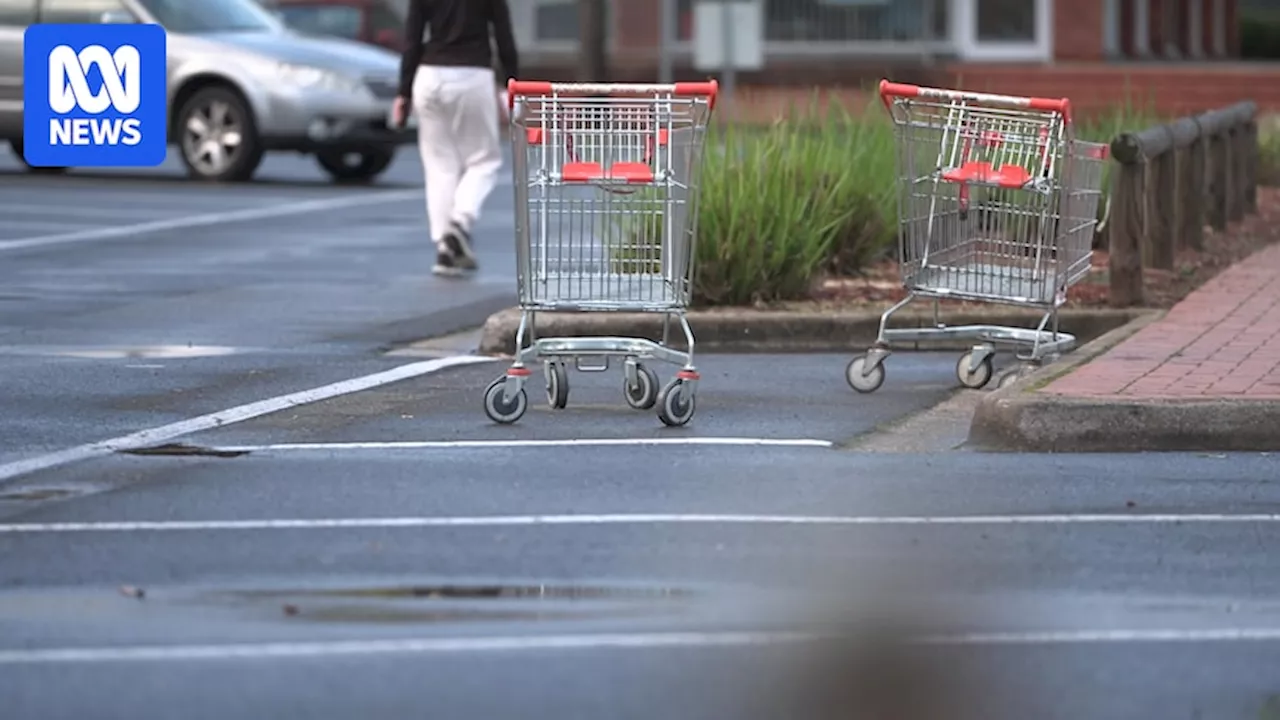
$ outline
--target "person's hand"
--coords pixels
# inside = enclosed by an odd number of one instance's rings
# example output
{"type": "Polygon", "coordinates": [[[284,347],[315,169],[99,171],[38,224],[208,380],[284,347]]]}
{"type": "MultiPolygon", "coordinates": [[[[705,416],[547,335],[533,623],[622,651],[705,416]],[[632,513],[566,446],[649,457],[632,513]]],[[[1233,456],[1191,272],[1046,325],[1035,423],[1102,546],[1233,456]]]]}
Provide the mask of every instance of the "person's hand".
{"type": "Polygon", "coordinates": [[[403,96],[397,96],[393,102],[392,113],[392,119],[396,129],[401,129],[405,127],[408,117],[408,99],[403,96]]]}
{"type": "Polygon", "coordinates": [[[509,123],[511,119],[509,111],[509,107],[508,94],[506,88],[497,88],[495,92],[499,121],[501,123],[509,123]]]}

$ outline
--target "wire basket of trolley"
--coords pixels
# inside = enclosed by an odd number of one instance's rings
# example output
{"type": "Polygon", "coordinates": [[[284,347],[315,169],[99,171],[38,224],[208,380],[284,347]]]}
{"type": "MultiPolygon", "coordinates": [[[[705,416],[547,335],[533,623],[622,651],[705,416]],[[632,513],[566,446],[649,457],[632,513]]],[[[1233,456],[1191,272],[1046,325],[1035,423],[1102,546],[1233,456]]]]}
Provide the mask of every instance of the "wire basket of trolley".
{"type": "Polygon", "coordinates": [[[568,404],[570,360],[578,371],[607,371],[613,358],[624,360],[623,396],[630,407],[646,411],[656,405],[659,418],[669,426],[684,426],[694,417],[698,374],[693,361],[694,337],[685,316],[691,294],[697,219],[698,181],[705,135],[717,93],[716,82],[662,84],[595,84],[510,81],[507,94],[513,107],[519,102],[524,111],[512,113],[513,166],[515,179],[517,288],[521,319],[516,335],[514,361],[505,374],[486,388],[484,410],[495,423],[514,423],[527,409],[526,383],[536,363],[542,363],[547,400],[553,409],[564,409],[568,404]],[[536,337],[537,314],[544,312],[640,312],[662,317],[661,341],[630,337],[536,337]],[[648,361],[679,365],[676,375],[663,386],[648,361]],[[683,331],[686,351],[670,346],[673,323],[683,331]]]}
{"type": "Polygon", "coordinates": [[[1069,100],[1014,97],[913,86],[881,81],[880,94],[895,126],[898,160],[899,263],[906,297],[882,314],[877,341],[867,353],[853,359],[846,368],[846,380],[857,392],[874,392],[885,381],[884,361],[896,344],[944,340],[972,340],[975,344],[960,357],[955,371],[962,386],[979,389],[992,380],[997,346],[1014,347],[1023,366],[1001,378],[1000,386],[1018,377],[1022,371],[1074,347],[1075,337],[1058,329],[1058,308],[1066,302],[1067,290],[1090,272],[1093,234],[1108,146],[1075,139],[1069,100]],[[939,321],[939,302],[944,299],[1018,306],[1044,311],[1036,329],[985,325],[946,326],[939,321]],[[889,318],[917,298],[933,299],[933,326],[888,329],[889,318]]]}

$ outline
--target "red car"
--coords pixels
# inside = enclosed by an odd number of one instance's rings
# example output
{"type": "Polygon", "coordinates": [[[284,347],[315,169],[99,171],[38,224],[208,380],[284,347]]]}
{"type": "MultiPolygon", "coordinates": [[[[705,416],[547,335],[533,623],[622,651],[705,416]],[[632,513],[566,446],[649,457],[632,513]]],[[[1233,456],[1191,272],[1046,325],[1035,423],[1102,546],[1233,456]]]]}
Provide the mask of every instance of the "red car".
{"type": "Polygon", "coordinates": [[[398,53],[404,48],[403,30],[407,11],[408,0],[262,0],[262,4],[277,13],[290,28],[300,32],[317,35],[334,36],[380,46],[398,53]]]}

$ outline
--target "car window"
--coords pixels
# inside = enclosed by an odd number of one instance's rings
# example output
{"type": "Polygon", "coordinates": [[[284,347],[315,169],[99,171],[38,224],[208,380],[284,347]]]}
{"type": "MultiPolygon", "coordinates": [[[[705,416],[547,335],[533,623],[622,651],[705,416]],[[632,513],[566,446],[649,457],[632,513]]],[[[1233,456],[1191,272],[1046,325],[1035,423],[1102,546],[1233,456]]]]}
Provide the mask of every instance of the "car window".
{"type": "Polygon", "coordinates": [[[40,23],[85,23],[96,24],[101,22],[104,13],[113,12],[128,11],[120,0],[43,0],[40,7],[40,23]]]}
{"type": "Polygon", "coordinates": [[[396,31],[398,34],[403,31],[406,19],[391,8],[379,3],[371,6],[370,17],[370,23],[374,33],[390,30],[396,31]]]}
{"type": "Polygon", "coordinates": [[[271,13],[253,0],[138,0],[139,4],[169,32],[194,34],[228,32],[268,32],[280,30],[280,24],[271,13]]]}
{"type": "Polygon", "coordinates": [[[287,25],[298,31],[313,34],[340,37],[355,40],[360,38],[362,26],[362,14],[359,8],[340,5],[287,5],[280,8],[280,13],[287,25]]]}
{"type": "Polygon", "coordinates": [[[25,27],[35,21],[35,0],[0,0],[0,26],[10,26],[25,27]]]}

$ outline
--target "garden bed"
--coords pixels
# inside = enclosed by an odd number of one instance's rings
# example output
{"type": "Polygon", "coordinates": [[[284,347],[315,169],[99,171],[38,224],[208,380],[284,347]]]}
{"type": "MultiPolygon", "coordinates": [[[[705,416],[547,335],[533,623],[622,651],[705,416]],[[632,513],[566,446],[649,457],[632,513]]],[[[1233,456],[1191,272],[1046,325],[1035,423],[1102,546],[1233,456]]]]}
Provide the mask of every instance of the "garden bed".
{"type": "MultiPolygon", "coordinates": [[[[1258,193],[1258,212],[1232,225],[1225,233],[1206,228],[1203,251],[1182,250],[1177,253],[1174,271],[1145,270],[1144,287],[1147,307],[1168,308],[1227,267],[1280,239],[1280,187],[1261,187],[1258,193]]],[[[896,263],[882,260],[856,276],[821,280],[809,300],[768,304],[763,306],[779,309],[803,310],[822,309],[833,311],[887,307],[905,296],[896,263]]],[[[1108,305],[1108,256],[1104,250],[1095,250],[1090,275],[1069,290],[1067,307],[1104,307],[1108,305]]],[[[946,307],[979,307],[975,304],[947,302],[946,307]]]]}

